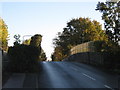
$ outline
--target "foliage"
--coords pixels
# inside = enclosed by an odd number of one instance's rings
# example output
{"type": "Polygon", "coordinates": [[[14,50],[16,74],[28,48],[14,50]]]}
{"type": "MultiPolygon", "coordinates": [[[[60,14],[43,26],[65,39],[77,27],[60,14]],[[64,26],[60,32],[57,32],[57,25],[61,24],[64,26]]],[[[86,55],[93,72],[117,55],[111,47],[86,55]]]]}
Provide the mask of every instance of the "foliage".
{"type": "Polygon", "coordinates": [[[39,67],[38,62],[41,56],[41,60],[44,61],[47,59],[46,56],[45,51],[43,54],[41,46],[42,36],[39,34],[37,34],[32,37],[31,38],[31,39],[24,41],[23,44],[20,44],[20,35],[18,35],[20,34],[16,35],[13,37],[17,40],[15,40],[14,45],[13,47],[9,47],[8,52],[8,54],[10,61],[8,65],[8,66],[7,70],[11,72],[34,72],[39,71],[39,67]],[[24,45],[27,44],[29,45],[24,45]]]}
{"type": "Polygon", "coordinates": [[[14,45],[15,46],[21,45],[20,44],[21,41],[20,40],[20,35],[18,34],[19,35],[14,35],[15,40],[14,45]]]}
{"type": "Polygon", "coordinates": [[[115,52],[120,52],[120,47],[117,43],[110,41],[112,42],[108,41],[110,42],[100,41],[95,41],[94,44],[95,47],[97,52],[108,52],[115,53],[113,52],[117,53],[115,52]]]}
{"type": "Polygon", "coordinates": [[[51,55],[52,61],[60,61],[64,58],[66,57],[64,56],[62,51],[62,47],[57,47],[54,49],[54,53],[51,55]]]}
{"type": "Polygon", "coordinates": [[[99,22],[98,22],[94,20],[92,21],[94,22],[90,22],[88,23],[92,26],[89,26],[90,27],[83,32],[84,34],[84,40],[88,42],[89,41],[99,41],[97,40],[102,41],[103,41],[107,42],[108,40],[107,34],[106,36],[104,29],[103,31],[102,28],[99,22]],[[94,25],[92,25],[92,24],[93,24],[94,25]]]}
{"type": "Polygon", "coordinates": [[[43,35],[37,34],[32,37],[31,38],[30,44],[31,46],[40,47],[41,46],[42,36],[43,35]]]}
{"type": "Polygon", "coordinates": [[[108,46],[107,42],[103,41],[95,41],[94,44],[96,50],[94,51],[99,52],[104,52],[108,51],[108,46]]]}
{"type": "Polygon", "coordinates": [[[53,62],[55,59],[54,54],[51,54],[51,58],[53,62]]]}
{"type": "Polygon", "coordinates": [[[34,36],[31,37],[30,45],[36,47],[40,50],[40,54],[39,54],[39,61],[45,60],[47,59],[45,54],[42,53],[44,52],[41,46],[41,42],[42,42],[42,35],[39,34],[35,34],[34,36]],[[41,57],[43,57],[41,58],[41,57]],[[41,56],[42,55],[42,56],[41,56]],[[44,58],[43,58],[44,57],[44,58]]]}
{"type": "Polygon", "coordinates": [[[102,14],[102,19],[104,20],[104,24],[106,32],[107,36],[108,34],[109,40],[110,40],[117,43],[117,45],[119,40],[120,42],[120,36],[119,38],[120,34],[120,1],[118,2],[98,2],[96,10],[100,11],[102,14]]]}
{"type": "Polygon", "coordinates": [[[47,59],[46,54],[42,48],[41,49],[41,53],[39,57],[39,61],[46,61],[47,59]]]}
{"type": "Polygon", "coordinates": [[[2,48],[5,52],[7,50],[8,44],[8,28],[4,21],[2,21],[4,20],[0,18],[0,48],[2,48]]]}
{"type": "Polygon", "coordinates": [[[23,44],[27,45],[31,45],[30,44],[31,39],[25,39],[27,40],[23,41],[23,44]]]}
{"type": "Polygon", "coordinates": [[[88,18],[83,18],[79,17],[81,18],[73,19],[69,22],[68,22],[66,27],[64,28],[62,33],[59,32],[57,38],[54,39],[53,43],[55,46],[55,51],[54,55],[56,56],[53,57],[60,56],[61,56],[61,59],[63,59],[63,57],[67,57],[68,56],[70,52],[69,52],[72,47],[79,44],[90,41],[93,41],[102,40],[106,42],[108,41],[107,36],[104,31],[103,31],[100,23],[95,20],[92,21],[88,18]],[[59,52],[59,55],[56,55],[56,52],[58,54],[59,52]]]}
{"type": "Polygon", "coordinates": [[[40,57],[40,61],[46,61],[47,59],[45,52],[43,53],[41,53],[40,57]]]}
{"type": "Polygon", "coordinates": [[[8,51],[8,55],[10,60],[9,67],[8,67],[10,72],[33,72],[37,70],[36,68],[38,64],[38,62],[40,51],[37,47],[32,46],[28,45],[25,45],[21,44],[23,45],[12,46],[14,47],[9,47],[8,51]]]}

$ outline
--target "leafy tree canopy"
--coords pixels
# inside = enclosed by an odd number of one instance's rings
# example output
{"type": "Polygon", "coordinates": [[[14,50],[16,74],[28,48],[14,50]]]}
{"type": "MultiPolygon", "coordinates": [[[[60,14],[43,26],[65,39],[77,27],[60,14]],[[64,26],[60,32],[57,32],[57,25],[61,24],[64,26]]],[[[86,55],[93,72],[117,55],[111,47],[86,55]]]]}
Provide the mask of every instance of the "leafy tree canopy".
{"type": "Polygon", "coordinates": [[[120,34],[120,1],[118,2],[98,2],[96,9],[97,10],[101,12],[102,14],[102,19],[104,20],[104,24],[106,32],[107,36],[108,34],[109,40],[110,40],[117,43],[117,45],[119,40],[120,42],[120,36],[119,38],[120,34]]]}
{"type": "Polygon", "coordinates": [[[107,42],[108,40],[107,35],[106,35],[104,30],[102,30],[102,27],[100,23],[95,20],[92,21],[88,18],[84,18],[80,17],[80,18],[73,19],[68,22],[66,27],[64,29],[63,27],[63,32],[61,33],[60,31],[57,36],[53,41],[54,46],[55,44],[55,54],[56,52],[59,53],[59,52],[56,51],[61,51],[61,56],[64,57],[68,56],[69,54],[70,49],[74,46],[85,42],[91,41],[95,41],[99,40],[107,42]],[[60,49],[60,50],[57,49],[61,48],[60,49]]]}
{"type": "Polygon", "coordinates": [[[8,28],[6,24],[5,23],[1,17],[0,19],[0,48],[2,48],[5,52],[7,50],[8,44],[8,28]]]}
{"type": "Polygon", "coordinates": [[[30,45],[34,46],[39,47],[41,46],[42,36],[43,35],[37,34],[32,37],[31,38],[30,45]]]}

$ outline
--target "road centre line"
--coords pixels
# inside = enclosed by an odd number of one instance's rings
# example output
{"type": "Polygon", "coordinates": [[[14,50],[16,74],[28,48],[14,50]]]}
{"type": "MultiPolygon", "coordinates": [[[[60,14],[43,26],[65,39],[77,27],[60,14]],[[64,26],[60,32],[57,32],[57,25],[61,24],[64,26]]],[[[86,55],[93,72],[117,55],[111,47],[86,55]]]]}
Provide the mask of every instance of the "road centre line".
{"type": "Polygon", "coordinates": [[[107,85],[104,85],[105,87],[110,89],[113,90],[114,90],[114,89],[107,85]]]}
{"type": "Polygon", "coordinates": [[[84,73],[82,73],[83,75],[93,80],[97,80],[96,79],[84,73]]]}

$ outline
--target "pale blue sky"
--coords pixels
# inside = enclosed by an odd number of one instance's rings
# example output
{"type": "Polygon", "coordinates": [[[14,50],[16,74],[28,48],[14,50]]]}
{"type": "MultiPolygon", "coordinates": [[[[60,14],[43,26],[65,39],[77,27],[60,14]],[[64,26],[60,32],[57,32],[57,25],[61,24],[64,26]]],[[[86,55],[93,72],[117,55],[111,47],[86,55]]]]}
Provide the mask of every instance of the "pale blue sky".
{"type": "Polygon", "coordinates": [[[25,35],[30,35],[39,34],[43,35],[42,46],[42,47],[46,53],[48,58],[50,58],[50,56],[53,51],[53,47],[52,43],[53,37],[54,39],[57,33],[58,32],[62,32],[64,27],[65,27],[67,22],[71,20],[73,18],[83,17],[87,17],[91,18],[92,21],[94,19],[102,23],[103,25],[103,21],[101,19],[101,13],[97,11],[95,11],[96,5],[99,2],[96,0],[96,2],[10,2],[2,3],[2,17],[7,25],[8,25],[8,29],[10,36],[9,45],[12,45],[14,40],[12,35],[19,34],[21,35],[21,41],[23,39],[22,37],[25,35]]]}

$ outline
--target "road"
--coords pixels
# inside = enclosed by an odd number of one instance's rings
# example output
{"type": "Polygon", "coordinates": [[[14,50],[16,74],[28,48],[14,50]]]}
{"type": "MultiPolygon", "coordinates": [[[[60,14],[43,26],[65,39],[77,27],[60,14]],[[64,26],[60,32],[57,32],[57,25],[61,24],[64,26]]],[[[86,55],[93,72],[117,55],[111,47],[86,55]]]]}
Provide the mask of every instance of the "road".
{"type": "Polygon", "coordinates": [[[4,88],[108,88],[112,90],[114,90],[114,88],[118,88],[118,75],[106,73],[100,70],[95,68],[88,65],[83,64],[75,62],[41,62],[40,65],[42,65],[42,71],[39,73],[30,74],[28,73],[14,73],[11,77],[3,87],[4,88]]]}

